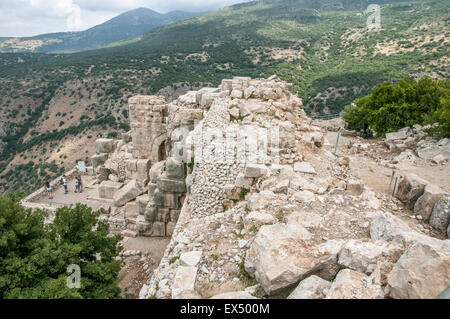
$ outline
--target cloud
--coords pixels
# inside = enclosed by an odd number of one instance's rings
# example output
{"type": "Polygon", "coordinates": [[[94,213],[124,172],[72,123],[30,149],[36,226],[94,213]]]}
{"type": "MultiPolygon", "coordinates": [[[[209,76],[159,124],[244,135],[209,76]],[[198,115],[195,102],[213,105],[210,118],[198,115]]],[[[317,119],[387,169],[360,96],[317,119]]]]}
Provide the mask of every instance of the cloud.
{"type": "Polygon", "coordinates": [[[246,2],[249,0],[167,0],[163,1],[159,0],[104,0],[0,0],[0,37],[13,36],[29,36],[46,33],[79,30],[87,29],[91,27],[104,22],[123,12],[141,7],[149,8],[162,13],[177,10],[196,12],[210,11],[240,2],[246,2]]]}

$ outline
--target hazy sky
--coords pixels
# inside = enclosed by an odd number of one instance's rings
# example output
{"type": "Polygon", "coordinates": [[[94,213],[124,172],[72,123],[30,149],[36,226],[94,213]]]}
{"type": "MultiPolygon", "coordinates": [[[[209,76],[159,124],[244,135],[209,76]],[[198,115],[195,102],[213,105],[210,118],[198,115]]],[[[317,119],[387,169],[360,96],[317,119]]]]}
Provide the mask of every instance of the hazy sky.
{"type": "Polygon", "coordinates": [[[140,7],[146,7],[162,13],[168,12],[174,10],[181,10],[194,12],[205,11],[209,11],[237,3],[249,1],[247,0],[0,0],[0,37],[19,36],[30,36],[44,33],[68,31],[76,31],[83,30],[104,22],[123,12],[140,7]]]}

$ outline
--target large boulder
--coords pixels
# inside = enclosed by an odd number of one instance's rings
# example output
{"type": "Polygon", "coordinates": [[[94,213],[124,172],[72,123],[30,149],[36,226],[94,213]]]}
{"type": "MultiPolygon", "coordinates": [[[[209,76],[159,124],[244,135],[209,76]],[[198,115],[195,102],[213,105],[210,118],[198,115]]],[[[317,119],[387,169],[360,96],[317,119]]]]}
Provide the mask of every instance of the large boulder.
{"type": "Polygon", "coordinates": [[[138,186],[136,180],[134,180],[130,182],[125,186],[115,193],[114,198],[114,203],[116,207],[120,207],[133,200],[144,193],[144,191],[139,187],[138,186]]]}
{"type": "Polygon", "coordinates": [[[404,203],[409,209],[413,210],[417,200],[423,195],[425,190],[425,186],[429,184],[428,182],[414,174],[408,174],[404,177],[403,177],[399,183],[397,192],[396,197],[404,203]]]}
{"type": "Polygon", "coordinates": [[[294,165],[294,171],[300,173],[310,174],[315,175],[316,173],[315,168],[308,162],[296,162],[294,165]]]}
{"type": "Polygon", "coordinates": [[[248,163],[245,169],[245,177],[250,178],[258,178],[267,174],[268,170],[266,166],[264,165],[252,164],[248,163]]]}
{"type": "Polygon", "coordinates": [[[328,292],[331,287],[331,282],[325,280],[317,276],[313,275],[301,281],[295,290],[289,295],[287,299],[324,299],[328,292]]]}
{"type": "Polygon", "coordinates": [[[447,244],[443,241],[441,245],[430,245],[418,242],[411,246],[398,261],[389,275],[387,279],[391,297],[397,299],[430,299],[435,298],[450,285],[450,245],[447,240],[447,244]]]}
{"type": "Polygon", "coordinates": [[[445,191],[435,185],[429,184],[425,186],[423,195],[419,198],[415,204],[414,208],[414,212],[421,215],[425,221],[428,221],[430,217],[434,207],[439,200],[445,195],[446,195],[445,191]]]}
{"type": "Polygon", "coordinates": [[[325,299],[384,299],[384,293],[380,285],[377,283],[370,277],[362,273],[349,269],[344,269],[339,272],[330,289],[325,299]]]}
{"type": "Polygon", "coordinates": [[[117,192],[122,188],[123,184],[110,181],[104,181],[98,186],[99,196],[100,198],[109,199],[113,199],[116,193],[117,192]]]}
{"type": "Polygon", "coordinates": [[[248,273],[256,278],[268,295],[272,295],[281,290],[297,283],[313,272],[318,267],[315,251],[310,249],[307,242],[312,236],[305,228],[296,225],[280,224],[262,226],[254,240],[246,256],[245,263],[245,268],[248,273]]]}
{"type": "Polygon", "coordinates": [[[448,230],[450,226],[450,196],[444,196],[436,203],[432,212],[430,220],[430,225],[441,232],[449,237],[448,230]]]}
{"type": "Polygon", "coordinates": [[[391,242],[379,241],[375,241],[368,239],[363,239],[355,240],[353,239],[348,241],[342,250],[339,255],[339,265],[369,275],[379,266],[381,271],[382,281],[384,282],[387,275],[392,269],[394,265],[401,256],[404,250],[402,245],[391,242]]]}
{"type": "Polygon", "coordinates": [[[407,138],[407,132],[405,131],[398,131],[400,132],[387,133],[386,136],[386,142],[392,142],[402,140],[406,140],[407,138]]]}
{"type": "Polygon", "coordinates": [[[389,213],[381,213],[372,221],[370,229],[370,235],[373,240],[382,240],[401,244],[405,247],[409,246],[416,242],[422,242],[432,244],[439,244],[440,240],[415,231],[409,227],[407,223],[403,221],[399,218],[389,213]]]}

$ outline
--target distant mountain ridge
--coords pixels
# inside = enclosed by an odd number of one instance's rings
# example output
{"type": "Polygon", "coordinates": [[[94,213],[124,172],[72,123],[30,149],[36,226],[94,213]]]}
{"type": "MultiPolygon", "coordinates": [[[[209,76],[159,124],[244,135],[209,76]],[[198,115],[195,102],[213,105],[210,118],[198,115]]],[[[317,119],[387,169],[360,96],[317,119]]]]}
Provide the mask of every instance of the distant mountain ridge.
{"type": "Polygon", "coordinates": [[[44,34],[32,37],[14,38],[0,38],[0,52],[5,53],[23,53],[27,52],[44,53],[72,53],[101,48],[115,42],[131,39],[141,35],[155,28],[182,20],[195,17],[204,13],[197,13],[181,11],[174,11],[164,14],[145,8],[139,8],[121,14],[106,22],[84,31],[74,32],[65,32],[44,34]]]}

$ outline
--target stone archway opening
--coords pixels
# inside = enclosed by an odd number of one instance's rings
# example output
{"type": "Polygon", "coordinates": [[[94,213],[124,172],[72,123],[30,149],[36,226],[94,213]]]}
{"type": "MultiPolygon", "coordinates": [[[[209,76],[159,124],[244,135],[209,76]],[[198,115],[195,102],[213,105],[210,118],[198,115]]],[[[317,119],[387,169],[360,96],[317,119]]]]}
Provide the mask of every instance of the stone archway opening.
{"type": "Polygon", "coordinates": [[[158,162],[159,162],[163,161],[167,159],[166,144],[165,140],[164,142],[161,143],[158,148],[158,162]]]}

